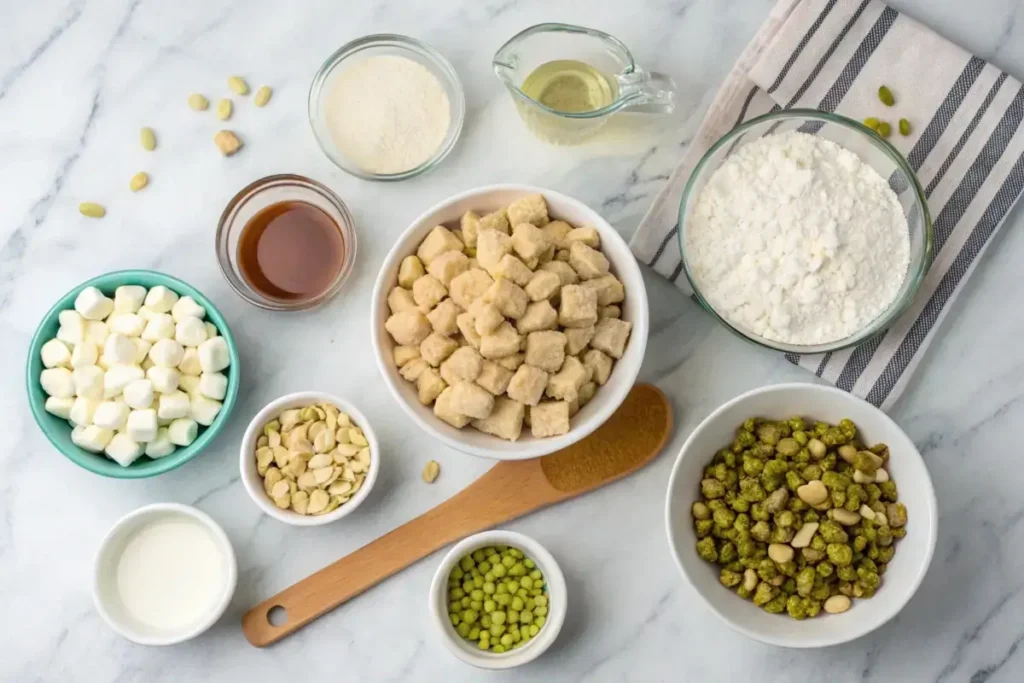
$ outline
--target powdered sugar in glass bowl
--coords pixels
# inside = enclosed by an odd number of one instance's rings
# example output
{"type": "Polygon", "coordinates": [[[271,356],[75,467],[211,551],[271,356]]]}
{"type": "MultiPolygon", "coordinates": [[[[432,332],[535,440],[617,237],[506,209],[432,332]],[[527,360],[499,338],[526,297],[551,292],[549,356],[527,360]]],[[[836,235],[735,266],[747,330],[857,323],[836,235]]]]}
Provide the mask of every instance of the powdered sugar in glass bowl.
{"type": "MultiPolygon", "coordinates": [[[[786,110],[762,116],[738,126],[720,139],[699,162],[684,190],[680,207],[679,236],[683,269],[700,303],[724,324],[738,335],[765,347],[792,353],[822,353],[853,346],[883,331],[908,308],[920,286],[932,256],[932,224],[922,190],[907,162],[894,147],[865,126],[840,116],[811,110],[786,110]],[[850,155],[836,151],[830,142],[854,154],[875,173],[862,173],[857,182],[873,179],[876,184],[869,191],[851,187],[849,194],[872,195],[872,205],[862,212],[835,211],[823,206],[822,218],[834,217],[838,226],[825,226],[819,237],[826,242],[834,237],[852,242],[831,253],[862,257],[868,260],[855,269],[852,264],[823,262],[821,275],[802,273],[804,279],[817,280],[834,289],[825,296],[838,308],[833,311],[815,299],[816,292],[803,290],[802,284],[778,286],[757,272],[734,288],[708,275],[716,266],[707,259],[708,247],[727,244],[733,235],[720,235],[713,239],[694,239],[696,231],[708,228],[698,206],[705,188],[724,164],[747,145],[768,135],[781,135],[796,131],[817,137],[803,151],[832,156],[824,166],[826,171],[845,171],[845,165],[858,165],[850,155]],[[731,306],[730,296],[748,297],[753,307],[763,306],[771,323],[758,325],[752,322],[757,316],[744,316],[731,306]],[[875,219],[884,225],[855,249],[850,236],[864,237],[855,230],[858,219],[874,228],[875,219]],[[760,301],[751,294],[767,283],[774,296],[760,301]],[[796,319],[799,314],[808,312],[821,316],[820,326],[815,319],[796,319]],[[906,270],[893,276],[884,269],[906,270]],[[891,276],[877,283],[881,272],[891,276]]],[[[766,227],[733,224],[736,238],[757,243],[766,227]]],[[[781,187],[777,178],[772,177],[760,189],[781,187]]],[[[791,204],[805,211],[804,219],[811,219],[808,207],[791,204]]],[[[779,271],[769,275],[778,279],[779,271]]]]}

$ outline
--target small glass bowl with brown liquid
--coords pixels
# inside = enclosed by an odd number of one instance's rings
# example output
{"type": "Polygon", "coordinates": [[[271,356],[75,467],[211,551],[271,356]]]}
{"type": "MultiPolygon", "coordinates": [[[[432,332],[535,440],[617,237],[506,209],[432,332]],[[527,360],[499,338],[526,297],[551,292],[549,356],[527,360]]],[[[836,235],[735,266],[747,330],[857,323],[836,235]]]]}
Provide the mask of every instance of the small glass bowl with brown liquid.
{"type": "Polygon", "coordinates": [[[310,309],[325,303],[340,290],[351,271],[356,254],[356,237],[352,217],[342,200],[322,184],[298,175],[282,174],[260,179],[241,190],[229,203],[221,216],[216,235],[217,256],[223,274],[236,293],[250,303],[268,310],[290,311],[310,309]]]}

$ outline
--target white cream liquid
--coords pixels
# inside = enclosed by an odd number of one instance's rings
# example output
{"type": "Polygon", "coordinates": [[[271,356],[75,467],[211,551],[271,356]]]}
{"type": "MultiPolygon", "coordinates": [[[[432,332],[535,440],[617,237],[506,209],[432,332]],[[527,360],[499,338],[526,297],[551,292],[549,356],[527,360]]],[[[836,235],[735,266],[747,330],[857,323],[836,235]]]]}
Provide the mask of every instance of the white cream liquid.
{"type": "Polygon", "coordinates": [[[116,567],[116,588],[125,610],[134,618],[145,625],[163,630],[181,629],[197,622],[213,608],[224,588],[224,557],[208,530],[200,524],[186,519],[169,519],[155,522],[140,529],[128,541],[116,567]]]}

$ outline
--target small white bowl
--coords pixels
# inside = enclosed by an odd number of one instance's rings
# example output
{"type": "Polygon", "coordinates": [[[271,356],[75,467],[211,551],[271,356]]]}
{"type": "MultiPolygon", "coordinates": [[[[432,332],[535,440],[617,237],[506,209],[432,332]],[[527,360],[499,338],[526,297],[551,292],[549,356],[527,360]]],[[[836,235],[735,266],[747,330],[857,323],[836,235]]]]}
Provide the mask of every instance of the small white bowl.
{"type": "Polygon", "coordinates": [[[935,492],[923,459],[911,440],[885,413],[863,400],[836,388],[806,383],[790,383],[761,387],[734,398],[709,415],[686,440],[676,461],[669,482],[666,506],[666,521],[669,544],[679,568],[708,607],[734,630],[767,644],[796,648],[826,647],[854,640],[882,626],[896,615],[912,597],[928,570],[936,546],[938,513],[935,492]],[[696,538],[690,508],[698,496],[703,470],[718,450],[733,441],[736,427],[752,416],[781,420],[796,415],[835,423],[844,418],[850,418],[868,443],[885,442],[891,451],[887,468],[899,491],[899,499],[908,509],[907,536],[896,543],[896,550],[874,598],[854,601],[851,610],[837,615],[824,614],[798,622],[784,614],[769,614],[720,584],[718,568],[700,559],[695,551],[696,538]]]}
{"type": "Polygon", "coordinates": [[[366,499],[376,480],[380,464],[380,448],[375,434],[367,419],[357,408],[347,401],[331,394],[319,392],[297,392],[280,397],[263,408],[252,420],[245,431],[240,448],[240,470],[242,482],[251,499],[267,514],[285,523],[297,526],[318,526],[330,523],[349,515],[366,499]],[[303,407],[318,403],[329,403],[351,416],[354,425],[362,430],[369,444],[371,462],[362,486],[350,500],[328,514],[318,515],[302,515],[293,511],[278,508],[264,490],[262,478],[257,471],[255,458],[256,442],[266,423],[274,419],[283,411],[290,408],[303,407]]]}
{"type": "Polygon", "coordinates": [[[508,184],[487,186],[457,194],[427,210],[400,236],[382,264],[373,292],[370,327],[378,366],[392,394],[409,416],[426,432],[451,447],[469,454],[502,460],[528,459],[548,454],[566,447],[586,437],[607,420],[621,404],[634,384],[646,350],[649,322],[647,294],[639,267],[626,242],[602,216],[580,201],[557,192],[533,186],[508,184]],[[390,312],[386,297],[396,284],[401,260],[412,254],[431,229],[440,224],[457,225],[462,215],[469,210],[482,214],[497,210],[530,193],[544,195],[552,218],[564,220],[575,226],[585,225],[596,228],[601,238],[601,250],[611,263],[611,270],[625,286],[625,300],[621,305],[623,319],[634,324],[624,355],[616,362],[608,382],[598,389],[593,399],[572,418],[569,432],[563,435],[537,439],[525,426],[519,441],[512,442],[469,428],[457,429],[437,418],[430,407],[419,402],[415,385],[401,378],[393,359],[394,343],[384,326],[390,312]]]}
{"type": "Polygon", "coordinates": [[[176,503],[158,503],[142,507],[121,518],[104,537],[94,560],[93,585],[93,598],[97,611],[113,630],[123,637],[138,644],[154,646],[172,645],[194,638],[207,630],[223,615],[235,591],[237,580],[237,561],[229,539],[221,527],[209,516],[196,508],[176,503]],[[175,518],[186,518],[198,523],[207,529],[224,560],[223,588],[220,596],[207,613],[186,628],[174,631],[158,629],[140,622],[127,612],[118,595],[116,584],[117,562],[130,538],[142,528],[155,522],[175,518]]]}
{"type": "Polygon", "coordinates": [[[456,544],[443,558],[431,584],[429,598],[430,617],[437,627],[448,650],[462,661],[481,669],[500,670],[516,667],[534,660],[550,647],[557,637],[563,625],[567,610],[567,590],[563,573],[552,555],[538,541],[519,533],[502,530],[492,530],[473,535],[456,544]],[[461,637],[452,625],[448,615],[448,578],[451,571],[462,557],[480,548],[493,545],[506,545],[520,549],[528,557],[532,559],[543,574],[548,588],[549,600],[547,619],[537,635],[521,648],[497,654],[480,650],[461,637]]]}

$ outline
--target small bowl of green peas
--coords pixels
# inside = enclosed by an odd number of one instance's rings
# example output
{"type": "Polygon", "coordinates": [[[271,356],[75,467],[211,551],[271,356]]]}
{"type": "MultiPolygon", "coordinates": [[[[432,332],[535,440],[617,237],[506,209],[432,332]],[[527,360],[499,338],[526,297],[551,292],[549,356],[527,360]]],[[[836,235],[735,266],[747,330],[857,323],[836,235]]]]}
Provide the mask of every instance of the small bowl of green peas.
{"type": "Polygon", "coordinates": [[[455,545],[445,556],[433,579],[430,592],[430,611],[441,632],[444,645],[459,659],[478,668],[496,670],[512,668],[536,659],[554,642],[563,624],[566,612],[566,586],[563,574],[553,556],[535,540],[516,532],[493,530],[474,535],[455,545]]]}

